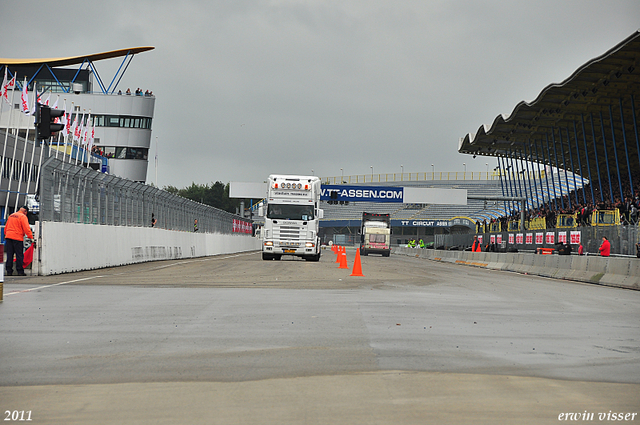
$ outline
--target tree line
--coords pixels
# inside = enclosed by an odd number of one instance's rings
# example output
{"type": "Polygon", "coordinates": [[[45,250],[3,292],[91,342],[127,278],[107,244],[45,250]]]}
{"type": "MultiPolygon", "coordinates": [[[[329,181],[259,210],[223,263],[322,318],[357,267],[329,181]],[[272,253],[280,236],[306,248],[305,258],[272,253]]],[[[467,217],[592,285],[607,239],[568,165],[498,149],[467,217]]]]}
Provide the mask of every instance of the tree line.
{"type": "MultiPolygon", "coordinates": [[[[198,184],[192,183],[191,186],[180,189],[170,185],[163,188],[167,192],[207,205],[235,214],[239,210],[241,199],[229,198],[229,183],[225,184],[218,181],[210,184],[198,184]]],[[[250,206],[245,201],[245,208],[250,206]]]]}

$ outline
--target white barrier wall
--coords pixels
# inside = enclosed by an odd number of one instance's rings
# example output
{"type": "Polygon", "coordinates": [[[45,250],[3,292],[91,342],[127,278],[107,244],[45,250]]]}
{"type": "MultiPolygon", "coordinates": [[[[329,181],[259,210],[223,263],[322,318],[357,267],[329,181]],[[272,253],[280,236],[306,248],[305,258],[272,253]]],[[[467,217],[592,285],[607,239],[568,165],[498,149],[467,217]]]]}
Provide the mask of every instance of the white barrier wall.
{"type": "Polygon", "coordinates": [[[34,265],[39,275],[47,275],[95,269],[156,260],[187,258],[260,250],[260,239],[244,234],[232,235],[182,232],[154,228],[113,226],[52,222],[42,222],[42,236],[39,240],[40,244],[37,254],[40,258],[34,258],[34,265]]]}
{"type": "Polygon", "coordinates": [[[400,247],[392,248],[393,255],[404,255],[411,256],[449,263],[479,267],[495,270],[501,270],[590,283],[640,290],[640,259],[633,257],[610,257],[570,255],[566,256],[554,255],[537,255],[529,253],[502,253],[440,250],[400,247]]]}

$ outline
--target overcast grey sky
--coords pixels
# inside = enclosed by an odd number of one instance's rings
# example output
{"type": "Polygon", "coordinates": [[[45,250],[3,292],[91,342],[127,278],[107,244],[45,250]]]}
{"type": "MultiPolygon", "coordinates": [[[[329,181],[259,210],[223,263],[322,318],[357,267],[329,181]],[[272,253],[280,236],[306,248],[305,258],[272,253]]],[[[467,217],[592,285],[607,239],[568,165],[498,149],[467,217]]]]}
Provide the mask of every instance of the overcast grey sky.
{"type": "MultiPolygon", "coordinates": [[[[509,114],[520,100],[533,100],[549,83],[560,82],[587,61],[601,54],[640,28],[640,3],[636,0],[435,1],[369,0],[358,1],[244,0],[121,0],[101,2],[0,0],[3,33],[0,57],[27,58],[70,56],[138,46],[155,46],[155,50],[136,56],[119,87],[151,89],[157,97],[153,124],[151,159],[155,152],[155,139],[159,141],[158,185],[180,187],[217,181],[263,181],[270,173],[311,174],[330,176],[365,174],[394,173],[430,171],[462,171],[465,162],[469,171],[485,171],[487,159],[457,154],[458,139],[486,124],[490,125],[498,114],[509,114]]],[[[120,60],[96,63],[103,79],[111,77],[120,60]]],[[[150,159],[148,181],[155,181],[155,167],[150,159]]]]}

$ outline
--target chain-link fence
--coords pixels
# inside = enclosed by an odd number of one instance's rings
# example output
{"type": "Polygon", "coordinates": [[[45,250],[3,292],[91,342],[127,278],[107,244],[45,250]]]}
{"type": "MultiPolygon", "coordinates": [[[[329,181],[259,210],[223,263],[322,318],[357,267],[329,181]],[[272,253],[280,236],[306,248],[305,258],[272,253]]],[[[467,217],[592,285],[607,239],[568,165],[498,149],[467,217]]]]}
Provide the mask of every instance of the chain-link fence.
{"type": "Polygon", "coordinates": [[[151,227],[153,217],[156,221],[155,227],[169,230],[194,231],[194,222],[197,218],[198,232],[230,234],[234,232],[234,220],[241,220],[240,216],[178,196],[150,186],[102,173],[53,158],[49,158],[42,167],[40,187],[40,219],[44,221],[79,223],[102,225],[145,227],[151,227]]]}

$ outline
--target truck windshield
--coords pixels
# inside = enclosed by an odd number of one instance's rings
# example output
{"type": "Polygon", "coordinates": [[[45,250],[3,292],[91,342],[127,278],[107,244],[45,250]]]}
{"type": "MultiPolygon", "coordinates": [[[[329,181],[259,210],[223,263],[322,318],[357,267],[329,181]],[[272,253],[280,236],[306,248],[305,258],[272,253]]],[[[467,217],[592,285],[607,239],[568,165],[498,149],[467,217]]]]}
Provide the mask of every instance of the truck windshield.
{"type": "Polygon", "coordinates": [[[267,217],[271,219],[296,220],[303,220],[305,221],[314,219],[314,211],[313,206],[305,205],[274,204],[268,204],[267,217]]]}

